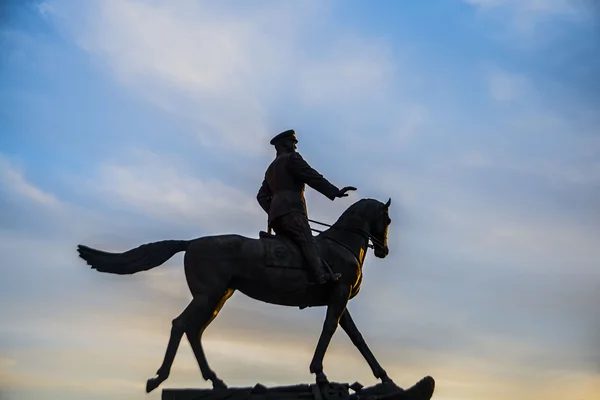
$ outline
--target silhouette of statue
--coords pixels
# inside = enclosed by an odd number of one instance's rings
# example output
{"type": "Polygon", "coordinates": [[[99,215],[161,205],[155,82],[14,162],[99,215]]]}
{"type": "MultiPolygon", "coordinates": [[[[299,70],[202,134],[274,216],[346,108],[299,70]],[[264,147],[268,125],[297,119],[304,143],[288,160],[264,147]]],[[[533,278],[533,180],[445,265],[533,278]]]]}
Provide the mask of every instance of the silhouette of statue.
{"type": "Polygon", "coordinates": [[[151,392],[168,378],[182,337],[186,335],[204,379],[212,382],[213,390],[198,392],[162,392],[171,399],[248,399],[252,400],[326,398],[332,400],[429,400],[434,390],[434,379],[426,377],[407,390],[399,388],[374,356],[351,316],[347,304],[359,293],[363,278],[362,268],[368,248],[373,248],[375,257],[382,259],[389,255],[387,235],[391,219],[389,215],[391,199],[384,203],[374,199],[361,199],[346,209],[334,224],[313,238],[310,231],[303,192],[306,183],[332,200],[356,188],[348,187],[339,190],[308,165],[295,150],[297,141],[293,131],[286,131],[271,140],[277,150],[277,157],[267,171],[257,199],[269,217],[269,224],[279,234],[251,238],[236,234],[210,235],[187,240],[164,240],[145,244],[121,253],[110,253],[79,244],[79,256],[99,272],[123,275],[130,275],[160,266],[179,252],[184,252],[184,272],[193,299],[178,317],[173,319],[169,338],[163,360],[155,375],[146,381],[146,391],[151,392]],[[322,329],[308,370],[316,376],[316,385],[268,389],[259,385],[254,388],[229,389],[208,364],[201,336],[236,290],[257,301],[284,306],[299,307],[327,307],[322,329]],[[349,395],[349,385],[331,384],[324,372],[323,360],[330,342],[338,326],[342,328],[368,364],[373,374],[382,383],[370,388],[354,388],[355,394],[349,395]],[[320,284],[310,283],[306,263],[320,284]],[[332,272],[324,272],[322,261],[326,264],[332,272]]]}
{"type": "Polygon", "coordinates": [[[268,223],[269,231],[272,227],[276,234],[289,238],[298,244],[306,261],[306,265],[312,273],[317,283],[322,284],[340,279],[340,274],[333,274],[330,268],[325,269],[326,262],[321,259],[309,223],[304,193],[306,184],[332,200],[347,196],[347,192],[357,188],[351,187],[346,187],[339,189],[332,184],[308,164],[296,150],[297,139],[294,130],[287,130],[274,137],[269,143],[276,148],[276,158],[268,167],[264,179],[256,197],[260,205],[268,215],[268,223]]]}

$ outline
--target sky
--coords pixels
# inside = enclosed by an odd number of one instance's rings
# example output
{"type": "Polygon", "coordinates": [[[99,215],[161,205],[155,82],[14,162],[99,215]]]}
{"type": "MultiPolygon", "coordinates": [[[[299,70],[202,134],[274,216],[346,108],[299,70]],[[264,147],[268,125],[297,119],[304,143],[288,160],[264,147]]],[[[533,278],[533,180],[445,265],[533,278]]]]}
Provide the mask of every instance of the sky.
{"type": "MultiPolygon", "coordinates": [[[[172,321],[190,301],[180,254],[155,270],[132,276],[113,276],[94,272],[77,257],[76,244],[120,252],[147,242],[228,233],[257,237],[267,220],[255,197],[274,152],[268,139],[285,129],[296,129],[302,156],[336,186],[357,186],[349,197],[332,202],[309,188],[306,193],[310,218],[330,223],[360,198],[391,199],[390,256],[381,260],[368,253],[361,293],[348,304],[355,321],[380,362],[399,386],[407,387],[428,374],[436,378],[435,400],[532,400],[593,399],[600,391],[600,246],[600,21],[598,4],[591,0],[297,1],[40,1],[12,1],[0,4],[0,378],[0,399],[159,399],[162,387],[207,387],[184,337],[168,381],[148,396],[143,389],[162,361],[172,321]]],[[[282,385],[314,381],[308,369],[325,313],[324,308],[297,310],[257,302],[236,293],[203,337],[210,366],[231,386],[282,385]]],[[[371,385],[378,382],[341,328],[334,336],[324,361],[325,372],[332,381],[371,385]]]]}

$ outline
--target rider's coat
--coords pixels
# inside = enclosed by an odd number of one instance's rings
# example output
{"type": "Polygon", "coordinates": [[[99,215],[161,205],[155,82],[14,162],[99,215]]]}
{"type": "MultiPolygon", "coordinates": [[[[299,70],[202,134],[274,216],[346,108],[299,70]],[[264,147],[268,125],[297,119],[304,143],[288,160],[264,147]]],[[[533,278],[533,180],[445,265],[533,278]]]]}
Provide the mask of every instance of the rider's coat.
{"type": "Polygon", "coordinates": [[[298,152],[279,154],[269,166],[257,195],[258,202],[268,215],[269,227],[274,219],[288,213],[295,212],[308,216],[304,194],[305,185],[308,185],[333,201],[340,189],[332,184],[306,162],[298,152]]]}

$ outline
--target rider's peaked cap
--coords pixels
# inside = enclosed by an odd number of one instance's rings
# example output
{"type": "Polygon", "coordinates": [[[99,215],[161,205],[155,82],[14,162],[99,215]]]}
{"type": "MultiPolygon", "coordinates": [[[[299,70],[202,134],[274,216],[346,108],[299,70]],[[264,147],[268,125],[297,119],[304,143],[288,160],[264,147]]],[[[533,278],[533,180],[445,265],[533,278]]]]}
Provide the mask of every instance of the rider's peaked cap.
{"type": "Polygon", "coordinates": [[[271,139],[270,144],[274,145],[279,141],[283,139],[290,138],[290,137],[294,139],[297,143],[295,131],[291,129],[280,133],[271,139]]]}

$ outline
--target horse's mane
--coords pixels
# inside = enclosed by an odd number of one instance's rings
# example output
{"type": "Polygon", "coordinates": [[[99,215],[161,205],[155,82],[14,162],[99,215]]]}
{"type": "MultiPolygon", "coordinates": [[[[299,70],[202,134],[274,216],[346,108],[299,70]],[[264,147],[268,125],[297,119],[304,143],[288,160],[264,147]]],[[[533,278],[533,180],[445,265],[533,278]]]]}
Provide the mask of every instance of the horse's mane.
{"type": "Polygon", "coordinates": [[[365,212],[373,212],[376,207],[372,207],[376,204],[380,205],[382,203],[375,199],[366,198],[364,199],[360,199],[345,210],[334,224],[338,226],[341,225],[345,225],[348,221],[356,219],[356,217],[365,218],[365,212]],[[371,210],[368,209],[371,208],[371,210]]]}

